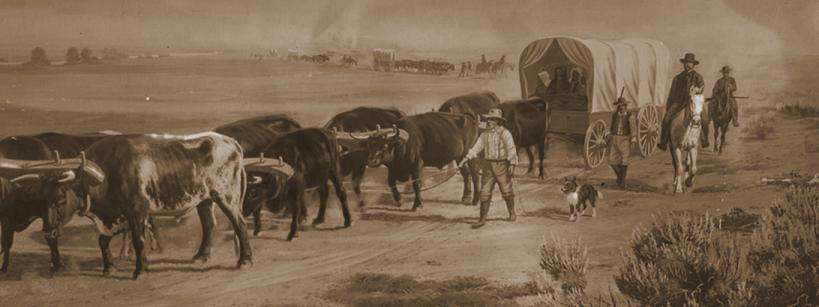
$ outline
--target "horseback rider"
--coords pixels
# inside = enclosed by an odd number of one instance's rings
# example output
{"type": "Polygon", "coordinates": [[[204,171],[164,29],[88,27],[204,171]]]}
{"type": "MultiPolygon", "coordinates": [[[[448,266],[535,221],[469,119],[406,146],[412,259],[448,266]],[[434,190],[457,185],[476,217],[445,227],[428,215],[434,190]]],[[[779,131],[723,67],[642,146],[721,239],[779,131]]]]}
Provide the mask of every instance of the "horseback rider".
{"type": "Polygon", "coordinates": [[[712,96],[716,101],[718,106],[730,106],[733,126],[737,127],[739,126],[738,119],[738,105],[733,93],[738,89],[734,78],[730,76],[731,70],[730,66],[725,66],[719,71],[722,73],[723,77],[718,80],[713,87],[712,96]]]}
{"type": "MultiPolygon", "coordinates": [[[[685,108],[688,102],[691,99],[689,90],[693,87],[704,87],[703,77],[699,73],[694,70],[694,66],[699,64],[693,53],[686,53],[683,59],[680,60],[684,67],[683,71],[674,77],[672,83],[667,101],[665,114],[663,119],[661,131],[661,138],[657,145],[660,150],[666,150],[670,136],[670,123],[677,113],[685,108]]],[[[708,147],[708,142],[707,138],[703,138],[703,147],[708,147]]]]}
{"type": "Polygon", "coordinates": [[[463,166],[464,162],[477,157],[483,151],[485,163],[481,163],[482,170],[480,198],[481,204],[479,221],[472,226],[476,228],[485,225],[488,212],[490,208],[494,186],[497,184],[506,203],[510,221],[516,221],[513,184],[512,179],[518,160],[515,143],[510,132],[501,125],[505,120],[500,109],[494,108],[482,117],[487,121],[487,129],[480,135],[478,140],[469,151],[459,166],[463,166]]]}
{"type": "Polygon", "coordinates": [[[617,177],[616,183],[620,188],[624,188],[631,151],[631,143],[637,142],[635,134],[637,129],[631,113],[629,112],[627,107],[628,103],[625,98],[619,97],[614,104],[618,108],[612,115],[611,124],[611,128],[606,137],[609,153],[608,160],[617,177]]]}

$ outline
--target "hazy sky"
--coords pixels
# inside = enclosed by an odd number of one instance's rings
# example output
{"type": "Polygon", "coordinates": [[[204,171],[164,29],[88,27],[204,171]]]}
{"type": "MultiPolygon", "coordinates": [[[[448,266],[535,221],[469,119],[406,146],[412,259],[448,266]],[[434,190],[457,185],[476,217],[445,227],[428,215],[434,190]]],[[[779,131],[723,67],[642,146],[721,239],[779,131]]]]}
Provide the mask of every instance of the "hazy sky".
{"type": "Polygon", "coordinates": [[[623,1],[601,0],[504,1],[484,0],[415,0],[411,1],[379,0],[334,1],[300,0],[295,1],[247,0],[236,1],[190,0],[161,1],[157,0],[1,0],[0,5],[0,53],[25,51],[36,45],[59,51],[71,46],[142,48],[156,52],[163,50],[281,48],[304,46],[316,41],[325,42],[339,37],[363,49],[382,46],[425,50],[456,51],[519,52],[529,41],[551,35],[569,35],[590,38],[612,39],[632,37],[648,37],[665,41],[674,54],[689,50],[707,54],[819,54],[819,0],[727,0],[719,1],[697,0],[683,1],[629,0],[623,1]]]}

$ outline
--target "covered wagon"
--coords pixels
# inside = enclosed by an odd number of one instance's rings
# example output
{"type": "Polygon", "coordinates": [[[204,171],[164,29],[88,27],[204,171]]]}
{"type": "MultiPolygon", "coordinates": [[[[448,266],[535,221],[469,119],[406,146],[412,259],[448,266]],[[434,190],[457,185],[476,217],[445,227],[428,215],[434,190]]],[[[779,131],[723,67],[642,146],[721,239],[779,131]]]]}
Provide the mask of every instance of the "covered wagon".
{"type": "Polygon", "coordinates": [[[647,39],[630,39],[615,41],[604,41],[566,37],[550,37],[531,42],[520,54],[519,70],[522,95],[524,99],[537,96],[549,102],[551,109],[548,133],[584,136],[584,153],[586,165],[591,168],[597,167],[605,160],[607,149],[605,138],[612,112],[616,109],[613,104],[622,95],[629,103],[629,109],[637,112],[637,134],[639,151],[643,157],[653,154],[659,135],[661,115],[668,91],[670,54],[663,42],[647,39]]]}

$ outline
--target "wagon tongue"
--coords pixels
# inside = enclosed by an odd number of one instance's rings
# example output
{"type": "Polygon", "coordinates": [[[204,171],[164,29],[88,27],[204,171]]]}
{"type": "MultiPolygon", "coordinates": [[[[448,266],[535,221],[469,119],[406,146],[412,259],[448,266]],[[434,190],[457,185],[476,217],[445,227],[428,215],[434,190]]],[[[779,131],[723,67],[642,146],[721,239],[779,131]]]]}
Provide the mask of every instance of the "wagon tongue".
{"type": "Polygon", "coordinates": [[[292,167],[281,159],[281,157],[274,159],[265,158],[262,156],[258,158],[247,158],[243,159],[243,166],[247,172],[256,172],[272,174],[279,174],[289,178],[293,175],[294,171],[292,167]]]}

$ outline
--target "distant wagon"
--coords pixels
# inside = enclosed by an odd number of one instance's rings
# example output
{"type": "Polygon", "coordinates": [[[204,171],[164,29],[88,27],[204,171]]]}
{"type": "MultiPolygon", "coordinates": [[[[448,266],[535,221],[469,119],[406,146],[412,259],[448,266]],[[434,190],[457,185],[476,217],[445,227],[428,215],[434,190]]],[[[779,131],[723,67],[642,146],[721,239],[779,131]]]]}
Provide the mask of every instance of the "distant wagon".
{"type": "Polygon", "coordinates": [[[373,49],[372,53],[373,59],[373,64],[372,66],[373,70],[378,71],[380,70],[390,72],[393,66],[393,65],[397,58],[396,51],[389,49],[373,49]]]}
{"type": "Polygon", "coordinates": [[[551,107],[550,124],[547,128],[549,133],[584,137],[584,152],[586,167],[595,168],[605,160],[607,149],[605,138],[612,112],[616,109],[613,104],[621,94],[629,103],[629,108],[637,111],[637,134],[639,151],[644,158],[654,152],[660,131],[660,121],[668,90],[670,54],[667,48],[662,42],[646,39],[631,39],[607,42],[597,40],[568,37],[551,37],[534,41],[524,48],[520,56],[519,69],[522,95],[524,99],[536,96],[548,101],[551,107]]]}

